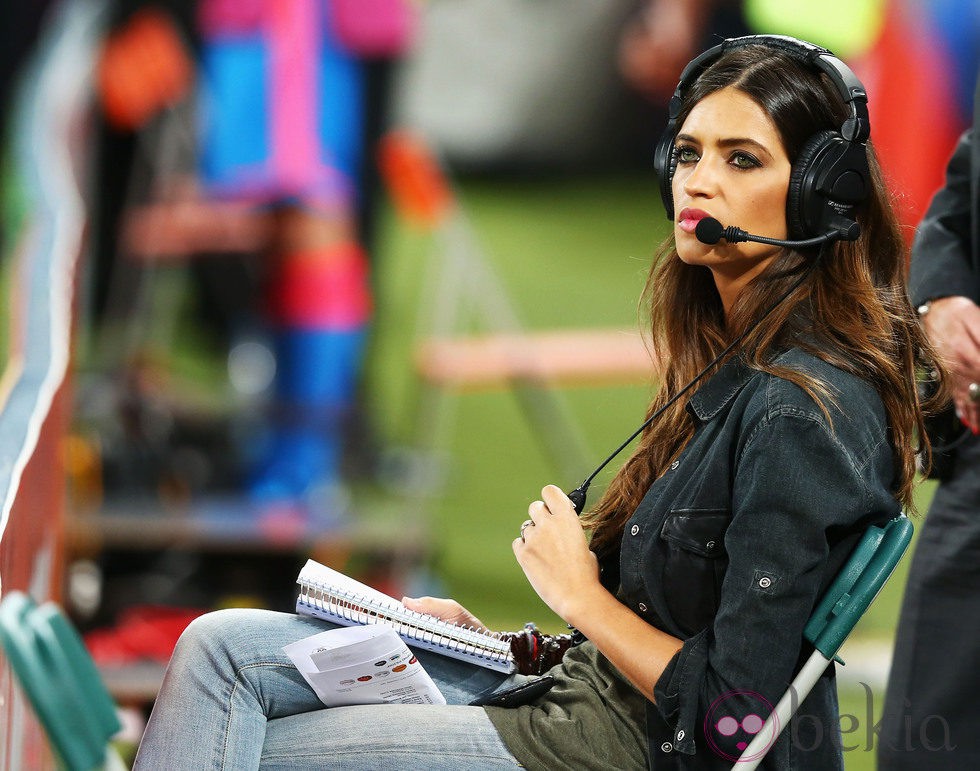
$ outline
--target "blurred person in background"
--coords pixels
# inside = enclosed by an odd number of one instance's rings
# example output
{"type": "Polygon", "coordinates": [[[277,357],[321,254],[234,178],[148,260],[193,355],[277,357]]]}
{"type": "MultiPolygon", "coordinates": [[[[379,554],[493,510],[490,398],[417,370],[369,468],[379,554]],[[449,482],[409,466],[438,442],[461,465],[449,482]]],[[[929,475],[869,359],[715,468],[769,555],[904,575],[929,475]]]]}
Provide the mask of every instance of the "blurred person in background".
{"type": "Polygon", "coordinates": [[[202,75],[206,104],[203,117],[202,164],[207,191],[216,197],[263,202],[271,214],[271,231],[267,247],[265,314],[271,330],[276,367],[273,414],[269,432],[247,484],[254,501],[306,501],[316,510],[344,504],[345,494],[331,495],[339,487],[342,465],[362,474],[370,471],[373,438],[369,418],[357,393],[371,312],[371,260],[376,238],[376,208],[381,189],[373,149],[385,130],[393,66],[413,42],[417,11],[414,0],[251,0],[199,0],[198,29],[203,38],[202,75]]]}
{"type": "Polygon", "coordinates": [[[622,36],[618,55],[620,71],[629,85],[661,105],[670,95],[684,66],[696,52],[716,43],[718,39],[749,34],[741,12],[742,0],[645,0],[638,15],[626,28],[622,36]]]}
{"type": "MultiPolygon", "coordinates": [[[[370,150],[383,129],[390,64],[408,46],[415,21],[411,1],[305,0],[202,0],[166,9],[187,26],[197,78],[197,180],[170,187],[175,193],[159,207],[136,207],[125,222],[123,248],[151,255],[193,256],[253,250],[262,253],[255,270],[260,296],[254,306],[237,296],[250,289],[250,277],[226,261],[194,269],[205,299],[202,316],[218,323],[230,344],[252,337],[269,344],[275,368],[269,410],[260,432],[244,446],[247,495],[260,512],[298,514],[328,521],[342,515],[346,499],[341,482],[342,457],[349,435],[367,433],[366,416],[356,410],[360,371],[371,312],[370,269],[365,244],[372,238],[376,176],[370,150]]],[[[141,96],[125,58],[141,51],[137,35],[156,4],[148,3],[120,27],[113,65],[122,96],[106,103],[126,109],[141,96]]],[[[147,88],[165,68],[150,60],[146,66],[147,88]]],[[[137,128],[143,130],[148,117],[140,116],[137,128]]]]}
{"type": "Polygon", "coordinates": [[[936,466],[940,480],[914,551],[901,610],[879,736],[878,763],[881,771],[965,771],[980,768],[980,701],[980,673],[975,665],[980,652],[980,475],[980,215],[980,142],[975,134],[980,121],[980,101],[974,96],[974,125],[962,135],[947,166],[945,185],[934,197],[918,229],[912,247],[910,292],[925,332],[949,368],[959,432],[947,428],[943,442],[955,445],[936,466]]]}
{"type": "MultiPolygon", "coordinates": [[[[446,695],[449,705],[365,705],[325,709],[281,648],[330,627],[329,623],[291,614],[244,610],[218,611],[194,622],[178,644],[143,740],[135,767],[313,767],[376,768],[386,763],[431,768],[729,768],[746,745],[745,733],[710,717],[720,699],[730,722],[769,711],[807,655],[802,632],[817,602],[868,525],[886,522],[911,505],[916,472],[915,436],[923,430],[915,370],[934,361],[906,292],[906,249],[871,145],[864,97],[848,90],[850,71],[838,60],[801,42],[748,38],[716,47],[686,73],[656,154],[663,201],[674,227],[650,270],[646,291],[660,387],[647,412],[653,421],[595,508],[580,520],[571,500],[555,486],[545,486],[511,546],[535,593],[586,639],[568,649],[560,663],[523,660],[527,635],[510,635],[522,672],[511,676],[420,650],[417,657],[446,695]],[[472,706],[470,701],[517,686],[548,667],[555,686],[509,708],[472,706]],[[817,239],[817,244],[764,245],[712,239],[699,224],[712,217],[778,239],[817,239]],[[808,177],[837,174],[862,183],[831,202],[808,177]]],[[[765,768],[826,770],[843,766],[833,666],[800,706],[800,719],[771,747],[765,768]]],[[[405,598],[405,605],[450,621],[480,626],[480,620],[451,600],[405,598]]]]}
{"type": "Polygon", "coordinates": [[[266,245],[264,311],[272,336],[275,364],[273,415],[247,483],[251,498],[260,503],[308,501],[316,510],[339,504],[331,493],[338,485],[344,429],[354,403],[371,306],[367,256],[361,244],[358,223],[359,182],[365,148],[365,79],[361,58],[380,51],[392,55],[406,43],[408,10],[404,2],[362,5],[350,0],[266,0],[251,2],[201,0],[198,15],[202,44],[202,168],[207,194],[227,199],[249,200],[268,208],[271,233],[266,245]]]}

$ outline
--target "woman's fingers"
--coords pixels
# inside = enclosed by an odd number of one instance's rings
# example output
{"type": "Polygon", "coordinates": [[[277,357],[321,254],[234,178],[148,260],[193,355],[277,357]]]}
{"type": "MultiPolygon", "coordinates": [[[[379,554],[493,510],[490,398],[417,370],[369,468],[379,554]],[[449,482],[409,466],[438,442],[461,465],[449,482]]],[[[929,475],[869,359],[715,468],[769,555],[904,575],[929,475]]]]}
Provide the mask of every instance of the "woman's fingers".
{"type": "Polygon", "coordinates": [[[403,597],[402,604],[410,610],[426,613],[451,623],[482,628],[484,626],[481,621],[455,600],[425,596],[419,598],[403,597]]]}
{"type": "Polygon", "coordinates": [[[550,513],[557,513],[561,511],[569,511],[575,514],[575,510],[574,505],[562,489],[554,485],[548,485],[542,489],[542,495],[544,502],[550,513]]]}

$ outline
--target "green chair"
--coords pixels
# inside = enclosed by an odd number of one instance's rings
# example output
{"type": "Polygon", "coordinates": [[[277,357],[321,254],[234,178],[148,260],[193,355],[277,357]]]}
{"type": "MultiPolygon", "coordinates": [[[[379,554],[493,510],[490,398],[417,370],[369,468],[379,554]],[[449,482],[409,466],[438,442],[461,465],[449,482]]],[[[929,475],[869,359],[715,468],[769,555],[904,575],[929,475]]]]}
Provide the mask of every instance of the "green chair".
{"type": "Polygon", "coordinates": [[[62,765],[71,771],[89,771],[96,768],[121,769],[126,767],[108,741],[121,729],[115,705],[77,631],[54,603],[37,604],[22,592],[10,592],[0,603],[0,643],[13,672],[45,731],[62,765]]]}
{"type": "Polygon", "coordinates": [[[882,527],[872,526],[865,533],[812,614],[804,630],[804,637],[816,648],[732,769],[739,771],[753,771],[759,764],[831,661],[843,663],[836,653],[892,573],[911,541],[913,530],[912,522],[903,514],[882,527]]]}

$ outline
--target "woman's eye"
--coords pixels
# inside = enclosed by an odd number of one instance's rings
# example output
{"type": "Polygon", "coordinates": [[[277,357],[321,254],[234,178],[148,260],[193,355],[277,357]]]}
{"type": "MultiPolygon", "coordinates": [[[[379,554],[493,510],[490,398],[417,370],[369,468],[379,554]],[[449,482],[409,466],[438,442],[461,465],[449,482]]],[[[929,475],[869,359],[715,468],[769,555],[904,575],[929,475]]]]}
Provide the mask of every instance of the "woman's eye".
{"type": "Polygon", "coordinates": [[[761,165],[757,159],[746,153],[740,151],[734,153],[731,157],[730,162],[736,167],[740,169],[747,169],[757,167],[761,165]]]}
{"type": "Polygon", "coordinates": [[[687,146],[681,146],[676,149],[676,156],[678,163],[690,163],[698,161],[698,155],[694,148],[687,146]]]}

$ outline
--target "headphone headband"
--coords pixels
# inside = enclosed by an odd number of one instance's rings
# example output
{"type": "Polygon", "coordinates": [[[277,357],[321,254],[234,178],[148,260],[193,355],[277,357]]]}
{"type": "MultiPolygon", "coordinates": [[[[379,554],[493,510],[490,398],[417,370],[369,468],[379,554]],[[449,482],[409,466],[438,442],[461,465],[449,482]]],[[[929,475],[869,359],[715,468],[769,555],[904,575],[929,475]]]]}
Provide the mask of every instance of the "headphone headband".
{"type": "Polygon", "coordinates": [[[846,140],[854,142],[865,142],[870,134],[870,122],[867,106],[867,94],[863,85],[848,65],[826,48],[785,35],[750,35],[727,39],[699,55],[685,66],[668,106],[668,121],[675,122],[681,110],[683,93],[715,61],[729,51],[750,45],[762,45],[785,52],[804,64],[826,73],[850,110],[850,115],[841,126],[840,133],[846,140]]]}

